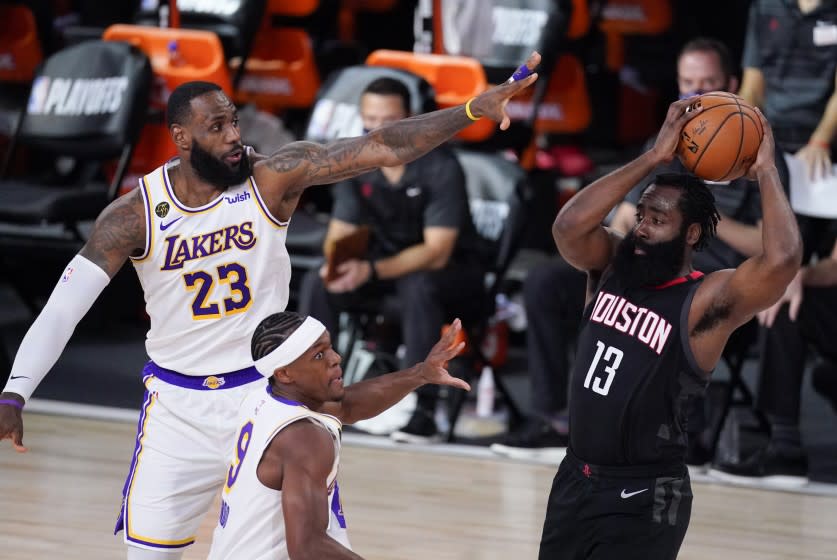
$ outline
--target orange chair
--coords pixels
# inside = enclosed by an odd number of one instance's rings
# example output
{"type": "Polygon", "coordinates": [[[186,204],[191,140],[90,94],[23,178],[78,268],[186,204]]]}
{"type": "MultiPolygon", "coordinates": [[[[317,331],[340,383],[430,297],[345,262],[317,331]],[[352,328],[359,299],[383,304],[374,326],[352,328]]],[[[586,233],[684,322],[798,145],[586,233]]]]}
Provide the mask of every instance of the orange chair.
{"type": "MultiPolygon", "coordinates": [[[[670,0],[607,0],[601,8],[599,26],[605,36],[605,56],[607,68],[616,73],[625,65],[625,37],[632,35],[658,35],[670,30],[673,23],[673,14],[670,0]]],[[[639,142],[656,132],[656,115],[660,92],[653,90],[641,92],[624,83],[617,93],[619,108],[619,120],[617,126],[617,135],[620,142],[627,144],[639,142]]]]}
{"type": "MultiPolygon", "coordinates": [[[[366,65],[393,67],[409,71],[427,80],[433,87],[436,93],[436,101],[439,108],[447,108],[463,104],[473,97],[487,90],[487,82],[482,65],[475,59],[468,57],[414,53],[405,51],[377,50],[369,54],[366,65]]],[[[486,119],[482,119],[467,127],[457,135],[460,139],[473,142],[485,140],[493,135],[496,124],[486,119]]]]}
{"type": "MultiPolygon", "coordinates": [[[[304,30],[289,28],[273,28],[267,27],[260,30],[255,39],[250,55],[245,64],[245,72],[234,94],[234,100],[238,103],[254,102],[260,109],[270,112],[276,112],[288,108],[306,108],[311,106],[320,86],[320,82],[310,38],[304,30]]],[[[234,59],[230,65],[232,72],[236,71],[241,59],[234,59]]]]}
{"type": "Polygon", "coordinates": [[[588,4],[588,0],[573,0],[572,14],[567,29],[567,39],[578,39],[584,37],[590,29],[591,21],[588,4]]]}
{"type": "Polygon", "coordinates": [[[394,8],[396,4],[396,0],[341,0],[338,15],[338,29],[339,39],[345,42],[349,42],[356,39],[356,13],[361,11],[368,12],[385,12],[394,8]]]}
{"type": "MultiPolygon", "coordinates": [[[[235,103],[254,103],[262,110],[275,113],[288,108],[308,108],[313,104],[320,82],[310,37],[303,29],[282,27],[277,29],[273,24],[273,16],[301,18],[311,15],[319,6],[319,0],[268,0],[263,18],[245,63],[245,69],[234,93],[235,103]]],[[[242,61],[237,57],[230,60],[230,72],[235,76],[242,61]]]]}
{"type": "Polygon", "coordinates": [[[280,15],[296,17],[304,17],[313,13],[319,5],[319,0],[268,0],[266,8],[266,17],[273,15],[280,15]]]}
{"type": "Polygon", "coordinates": [[[37,34],[36,24],[32,12],[26,7],[22,5],[10,5],[2,4],[0,8],[0,81],[6,82],[29,83],[33,78],[35,69],[42,60],[43,55],[37,34]]]}
{"type": "MultiPolygon", "coordinates": [[[[584,69],[580,61],[574,55],[562,55],[557,61],[546,93],[540,106],[534,126],[536,133],[570,134],[582,132],[589,126],[592,116],[591,106],[586,83],[584,69]]],[[[507,112],[513,120],[526,120],[531,110],[531,99],[534,92],[531,88],[508,101],[507,112]]]]}
{"type": "Polygon", "coordinates": [[[221,43],[217,36],[212,32],[184,29],[160,28],[120,24],[107,27],[103,35],[104,40],[129,42],[142,50],[150,59],[155,81],[149,106],[156,115],[144,128],[132,160],[130,170],[123,182],[123,190],[134,188],[138,178],[177,154],[163,117],[170,92],[182,83],[195,80],[201,80],[217,83],[228,96],[232,97],[232,86],[221,43]],[[175,64],[170,60],[169,43],[176,41],[182,63],[175,64]]]}
{"type": "Polygon", "coordinates": [[[669,30],[672,24],[672,8],[669,0],[607,0],[601,10],[599,25],[606,37],[606,59],[608,67],[613,70],[619,70],[624,65],[624,35],[657,35],[669,30]]]}

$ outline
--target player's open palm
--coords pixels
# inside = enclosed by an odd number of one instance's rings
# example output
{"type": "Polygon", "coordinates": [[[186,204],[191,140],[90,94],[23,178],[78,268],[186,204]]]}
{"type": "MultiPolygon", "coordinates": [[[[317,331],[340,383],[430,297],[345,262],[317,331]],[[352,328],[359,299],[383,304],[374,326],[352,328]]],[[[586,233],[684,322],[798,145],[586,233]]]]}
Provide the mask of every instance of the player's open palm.
{"type": "Polygon", "coordinates": [[[13,406],[0,404],[0,440],[7,439],[11,440],[14,447],[17,452],[26,452],[27,448],[23,446],[22,437],[23,439],[23,427],[21,410],[13,406]]]}
{"type": "Polygon", "coordinates": [[[501,130],[506,130],[510,124],[510,119],[505,110],[508,100],[534,83],[538,76],[534,71],[540,62],[542,56],[537,52],[533,52],[528,58],[525,64],[525,70],[522,66],[515,74],[520,79],[509,80],[486,91],[473,100],[470,109],[475,116],[483,116],[499,123],[501,130]]]}
{"type": "Polygon", "coordinates": [[[470,390],[470,385],[462,379],[451,376],[447,369],[447,363],[462,351],[464,347],[464,341],[456,342],[462,327],[459,318],[454,321],[431,350],[421,365],[421,375],[427,383],[447,385],[466,390],[470,390]]]}

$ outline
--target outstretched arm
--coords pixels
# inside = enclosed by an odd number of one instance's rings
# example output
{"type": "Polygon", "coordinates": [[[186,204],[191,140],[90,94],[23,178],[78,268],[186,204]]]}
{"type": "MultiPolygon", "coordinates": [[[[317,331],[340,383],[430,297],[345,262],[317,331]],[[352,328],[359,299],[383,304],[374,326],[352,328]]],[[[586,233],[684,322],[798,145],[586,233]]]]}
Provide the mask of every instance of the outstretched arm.
{"type": "MultiPolygon", "coordinates": [[[[269,157],[254,164],[254,175],[271,208],[281,208],[282,202],[295,202],[304,188],[312,185],[327,184],[358,175],[375,168],[402,165],[420,157],[450,138],[473,122],[464,105],[416,116],[383,126],[363,136],[338,140],[325,144],[306,142],[294,142],[285,146],[269,157]]],[[[505,106],[510,98],[529,86],[538,78],[536,73],[524,79],[506,82],[490,89],[474,98],[468,106],[473,117],[485,117],[501,123],[499,128],[506,130],[511,122],[505,111],[505,106]]],[[[534,52],[525,63],[532,72],[540,62],[540,55],[534,52]]]]}
{"type": "Polygon", "coordinates": [[[586,271],[602,271],[610,261],[614,247],[620,236],[604,227],[602,223],[612,208],[619,204],[634,186],[660,164],[672,160],[683,125],[695,115],[694,111],[687,113],[686,109],[693,101],[681,100],[671,104],[665,121],[658,135],[653,148],[628,164],[599,179],[579,192],[564,205],[555,220],[552,229],[556,244],[563,258],[577,268],[586,271]]]}
{"type": "Polygon", "coordinates": [[[446,385],[470,391],[470,387],[465,381],[451,376],[446,369],[447,362],[453,358],[462,350],[464,343],[455,343],[456,338],[461,329],[461,321],[457,318],[451,326],[431,350],[425,361],[405,370],[381,376],[354,384],[347,387],[342,401],[325,403],[320,411],[340,418],[344,423],[349,424],[378,415],[398,402],[410,392],[427,383],[446,385]]]}
{"type": "Polygon", "coordinates": [[[23,431],[21,409],[43,378],[56,362],[77,325],[130,254],[143,248],[145,244],[144,210],[140,192],[136,191],[113,202],[98,218],[88,242],[66,268],[45,306],[28,331],[19,348],[6,386],[0,396],[0,440],[9,438],[19,453],[26,450],[22,443],[23,431]]]}

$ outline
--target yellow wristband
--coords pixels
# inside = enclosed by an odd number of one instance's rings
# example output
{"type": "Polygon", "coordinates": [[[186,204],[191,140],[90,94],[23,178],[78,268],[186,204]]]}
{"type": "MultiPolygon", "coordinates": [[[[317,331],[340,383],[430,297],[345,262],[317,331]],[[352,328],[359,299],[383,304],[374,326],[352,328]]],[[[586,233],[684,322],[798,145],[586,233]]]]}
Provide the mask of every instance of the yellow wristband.
{"type": "Polygon", "coordinates": [[[476,98],[474,97],[466,101],[465,108],[466,115],[470,120],[474,121],[478,121],[481,117],[475,117],[472,112],[471,113],[470,106],[471,102],[476,98]]]}

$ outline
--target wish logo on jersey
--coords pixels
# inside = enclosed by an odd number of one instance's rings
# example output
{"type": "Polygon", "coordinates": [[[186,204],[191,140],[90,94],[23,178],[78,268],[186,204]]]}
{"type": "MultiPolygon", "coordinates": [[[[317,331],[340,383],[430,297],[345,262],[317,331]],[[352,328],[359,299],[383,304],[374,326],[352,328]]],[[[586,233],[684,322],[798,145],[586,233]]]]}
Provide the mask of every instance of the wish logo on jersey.
{"type": "Polygon", "coordinates": [[[256,244],[258,238],[254,234],[252,222],[248,221],[238,225],[233,225],[208,233],[185,238],[178,235],[165,238],[166,252],[165,262],[160,270],[174,270],[181,269],[186,262],[203,258],[224,252],[234,247],[245,251],[253,248],[256,244]]]}
{"type": "Polygon", "coordinates": [[[250,193],[246,191],[242,193],[237,193],[234,197],[230,196],[225,196],[226,201],[230,204],[234,204],[245,201],[250,199],[251,197],[250,193]]]}

